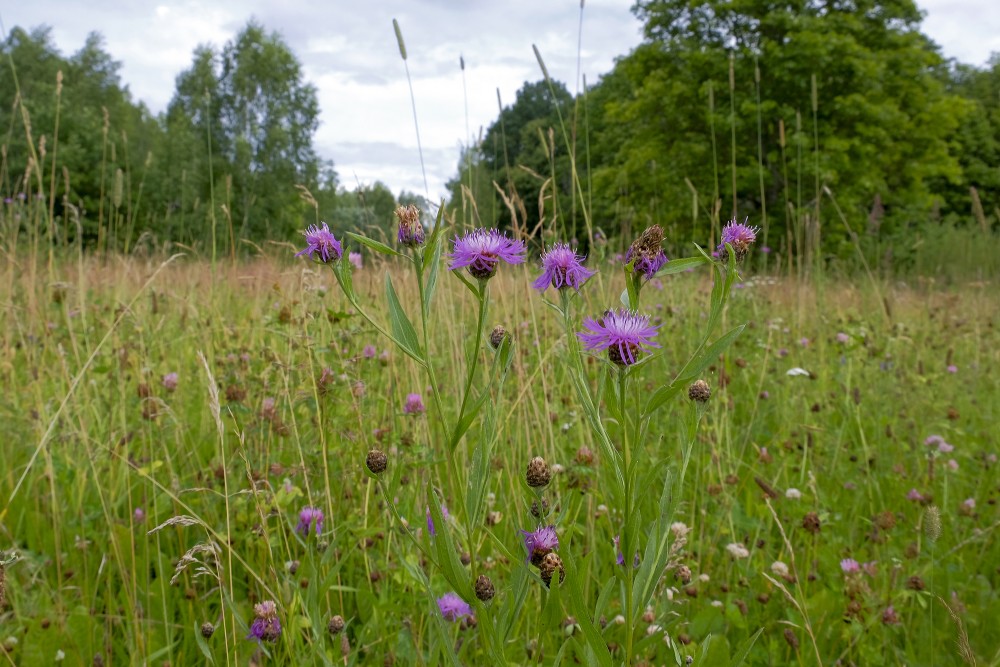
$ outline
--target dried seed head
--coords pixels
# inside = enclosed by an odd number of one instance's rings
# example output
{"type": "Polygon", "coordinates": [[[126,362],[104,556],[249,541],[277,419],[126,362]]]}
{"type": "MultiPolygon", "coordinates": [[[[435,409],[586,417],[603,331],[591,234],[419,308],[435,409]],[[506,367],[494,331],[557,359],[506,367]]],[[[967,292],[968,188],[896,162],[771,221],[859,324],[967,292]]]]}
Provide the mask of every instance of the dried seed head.
{"type": "Polygon", "coordinates": [[[478,599],[483,602],[488,602],[495,596],[495,588],[490,578],[485,575],[480,575],[475,582],[475,594],[478,599]]]}
{"type": "Polygon", "coordinates": [[[490,344],[493,349],[499,349],[505,340],[510,342],[511,338],[510,333],[501,325],[497,325],[490,334],[489,339],[490,344]]]}
{"type": "Polygon", "coordinates": [[[704,403],[708,401],[711,395],[711,391],[709,385],[703,380],[699,379],[690,386],[688,392],[688,396],[690,400],[700,403],[704,403]]]}
{"type": "Polygon", "coordinates": [[[548,515],[549,507],[548,501],[543,496],[541,499],[537,499],[533,501],[529,512],[536,518],[541,520],[548,515]]]}
{"type": "Polygon", "coordinates": [[[386,454],[380,450],[376,449],[369,450],[366,460],[366,467],[374,474],[379,475],[384,472],[387,468],[388,459],[386,454]]]}
{"type": "Polygon", "coordinates": [[[821,523],[818,514],[815,512],[808,512],[804,517],[802,523],[803,528],[808,532],[814,534],[820,533],[821,523]]]}
{"type": "Polygon", "coordinates": [[[206,639],[211,638],[215,631],[215,627],[211,622],[206,622],[202,624],[200,629],[201,635],[206,639]]]}
{"type": "Polygon", "coordinates": [[[550,552],[543,558],[539,567],[541,578],[547,587],[550,587],[551,582],[557,570],[559,574],[559,583],[561,584],[565,577],[565,572],[561,558],[557,554],[550,552]]]}
{"type": "Polygon", "coordinates": [[[675,575],[678,580],[683,584],[686,585],[691,581],[692,577],[692,573],[689,567],[685,565],[682,565],[677,568],[675,575]]]}
{"type": "Polygon", "coordinates": [[[794,649],[798,649],[799,645],[799,641],[794,633],[791,628],[786,628],[784,631],[784,638],[787,643],[790,647],[794,649]]]}
{"type": "Polygon", "coordinates": [[[335,636],[342,632],[345,626],[344,619],[339,615],[333,615],[328,622],[328,630],[331,635],[335,636]]]}
{"type": "Polygon", "coordinates": [[[526,474],[526,480],[529,487],[536,488],[541,488],[547,486],[551,478],[551,474],[548,465],[542,457],[535,457],[528,463],[526,474]]]}

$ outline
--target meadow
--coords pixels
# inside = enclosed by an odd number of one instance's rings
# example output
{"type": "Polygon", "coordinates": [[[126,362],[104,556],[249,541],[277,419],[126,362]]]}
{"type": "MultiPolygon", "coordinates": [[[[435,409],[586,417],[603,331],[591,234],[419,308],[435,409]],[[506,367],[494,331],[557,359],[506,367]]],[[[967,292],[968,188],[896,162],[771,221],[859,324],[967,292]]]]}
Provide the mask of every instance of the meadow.
{"type": "Polygon", "coordinates": [[[959,279],[948,285],[831,273],[802,274],[709,262],[689,246],[689,268],[641,282],[641,303],[661,346],[627,371],[574,341],[582,320],[618,306],[628,278],[614,252],[597,247],[586,265],[597,272],[576,295],[534,290],[538,251],[480,284],[447,270],[453,228],[419,266],[347,238],[338,269],[294,255],[303,246],[275,245],[249,260],[210,262],[195,255],[99,256],[61,250],[4,255],[1,287],[4,397],[0,446],[0,665],[378,664],[889,665],[1000,664],[1000,543],[997,539],[998,310],[993,281],[959,279]],[[531,562],[523,533],[554,525],[561,562],[554,572],[531,562]],[[710,397],[691,391],[693,379],[707,381],[710,397]],[[734,278],[726,300],[719,279],[734,278]],[[707,344],[735,331],[720,349],[707,344]],[[547,462],[542,481],[534,456],[547,462]],[[650,396],[663,405],[650,417],[650,396]],[[508,334],[489,339],[496,324],[508,334]]]}

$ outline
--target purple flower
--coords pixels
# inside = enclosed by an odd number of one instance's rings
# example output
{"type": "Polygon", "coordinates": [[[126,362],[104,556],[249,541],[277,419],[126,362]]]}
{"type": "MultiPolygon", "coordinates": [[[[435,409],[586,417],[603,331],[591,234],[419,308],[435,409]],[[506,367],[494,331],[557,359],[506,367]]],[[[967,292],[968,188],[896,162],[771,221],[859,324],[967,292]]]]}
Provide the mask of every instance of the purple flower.
{"type": "Polygon", "coordinates": [[[771,250],[771,248],[767,246],[763,246],[760,248],[760,252],[764,254],[770,254],[771,250]]]}
{"type": "Polygon", "coordinates": [[[447,620],[452,621],[456,621],[464,617],[472,615],[471,607],[460,597],[452,591],[437,599],[438,607],[443,617],[447,620]]]}
{"type": "Polygon", "coordinates": [[[164,375],[161,381],[164,388],[168,391],[173,392],[176,388],[178,384],[178,373],[172,372],[164,375]]]}
{"type": "Polygon", "coordinates": [[[836,336],[837,341],[842,344],[847,344],[850,340],[849,335],[843,332],[838,332],[836,336]]]}
{"type": "Polygon", "coordinates": [[[401,206],[395,209],[395,214],[398,220],[398,232],[397,239],[400,244],[409,247],[415,247],[423,244],[425,240],[425,232],[420,220],[420,210],[414,205],[410,204],[405,207],[401,206]]]}
{"type": "MultiPolygon", "coordinates": [[[[436,536],[436,531],[432,516],[428,507],[426,510],[426,517],[428,532],[432,537],[436,536]]],[[[449,512],[446,506],[442,505],[441,508],[442,515],[446,523],[449,519],[449,512]]]]}
{"type": "Polygon", "coordinates": [[[586,318],[583,324],[589,331],[577,333],[578,338],[584,343],[587,350],[598,350],[607,349],[609,359],[617,365],[624,366],[635,364],[638,360],[638,353],[647,349],[662,347],[650,339],[656,335],[658,326],[650,325],[648,316],[643,316],[625,309],[619,309],[615,311],[608,310],[599,319],[586,318]]]}
{"type": "Polygon", "coordinates": [[[373,359],[376,355],[376,350],[375,346],[368,344],[363,349],[362,356],[366,359],[373,359]]]}
{"type": "Polygon", "coordinates": [[[145,511],[141,507],[137,507],[133,513],[133,522],[139,524],[137,523],[142,523],[145,521],[146,515],[145,511]]]}
{"type": "Polygon", "coordinates": [[[582,257],[578,256],[567,243],[557,243],[541,256],[543,274],[532,284],[535,289],[543,291],[550,286],[559,289],[570,287],[579,290],[583,283],[597,273],[586,268],[582,264],[582,257]]]}
{"type": "Polygon", "coordinates": [[[311,225],[303,232],[307,242],[307,247],[294,256],[308,255],[310,259],[316,259],[315,255],[318,254],[320,262],[327,263],[339,260],[343,252],[341,244],[330,231],[327,223],[323,222],[321,226],[311,225]]]}
{"type": "Polygon", "coordinates": [[[800,337],[799,343],[802,347],[806,347],[810,344],[810,340],[806,337],[802,337],[801,339],[800,337]]]}
{"type": "Polygon", "coordinates": [[[250,627],[250,633],[246,639],[254,639],[258,641],[274,642],[280,637],[281,631],[281,625],[277,615],[277,608],[273,601],[268,600],[260,603],[254,606],[255,618],[250,627]]]}
{"type": "Polygon", "coordinates": [[[906,498],[911,501],[920,502],[924,500],[924,496],[920,492],[914,488],[910,488],[912,489],[907,493],[906,498]]]}
{"type": "Polygon", "coordinates": [[[349,262],[355,269],[360,270],[363,268],[362,255],[357,252],[349,252],[349,262]]]}
{"type": "Polygon", "coordinates": [[[301,510],[296,530],[304,537],[308,535],[311,525],[315,523],[315,532],[317,536],[321,534],[324,517],[324,512],[320,509],[307,506],[301,510]]]}
{"type": "MultiPolygon", "coordinates": [[[[633,270],[644,275],[647,279],[651,279],[669,260],[663,251],[659,250],[656,254],[646,254],[640,253],[633,266],[633,270]]],[[[624,262],[627,264],[632,261],[634,254],[632,247],[625,253],[624,262]]]]}
{"type": "Polygon", "coordinates": [[[731,220],[722,230],[722,238],[717,250],[723,257],[726,251],[725,247],[728,243],[732,248],[734,252],[736,261],[740,261],[745,258],[749,251],[750,246],[755,242],[758,228],[731,220]]]}
{"type": "Polygon", "coordinates": [[[423,414],[425,411],[425,407],[423,403],[421,395],[418,393],[411,393],[407,395],[405,403],[403,407],[403,414],[423,414]]]}
{"type": "Polygon", "coordinates": [[[525,547],[527,551],[527,560],[533,562],[537,556],[539,559],[543,557],[548,553],[557,548],[559,544],[554,524],[544,527],[540,527],[533,532],[525,531],[520,531],[523,536],[525,547]]]}
{"type": "Polygon", "coordinates": [[[946,369],[948,373],[953,374],[957,373],[958,372],[958,368],[957,366],[952,364],[953,365],[948,365],[946,369]]]}
{"type": "Polygon", "coordinates": [[[856,560],[852,559],[843,559],[840,563],[841,568],[844,573],[849,574],[860,572],[861,568],[860,564],[856,560]]]}
{"type": "MultiPolygon", "coordinates": [[[[616,564],[622,567],[625,563],[624,556],[620,549],[620,536],[616,535],[613,539],[613,542],[616,553],[616,564]]],[[[640,565],[640,559],[638,549],[634,556],[633,563],[633,567],[636,568],[640,565]]]]}
{"type": "Polygon", "coordinates": [[[453,250],[450,256],[451,261],[450,270],[466,267],[471,275],[478,279],[483,280],[491,278],[495,273],[498,265],[501,260],[509,264],[518,264],[524,262],[526,249],[522,241],[511,240],[497,230],[476,229],[460,238],[456,236],[453,242],[453,250]]]}

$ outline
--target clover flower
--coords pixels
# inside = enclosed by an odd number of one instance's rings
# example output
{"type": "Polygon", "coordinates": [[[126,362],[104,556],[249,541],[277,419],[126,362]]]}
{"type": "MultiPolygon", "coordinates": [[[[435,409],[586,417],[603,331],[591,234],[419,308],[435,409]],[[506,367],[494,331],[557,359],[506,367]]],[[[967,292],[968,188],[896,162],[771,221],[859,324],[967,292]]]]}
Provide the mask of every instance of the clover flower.
{"type": "Polygon", "coordinates": [[[411,393],[407,395],[403,408],[403,414],[423,414],[426,409],[421,396],[419,393],[411,393]]]}
{"type": "Polygon", "coordinates": [[[465,268],[477,279],[484,280],[491,278],[495,274],[500,260],[509,264],[518,264],[524,262],[526,249],[522,241],[510,239],[496,230],[476,229],[460,238],[456,236],[453,242],[450,270],[465,268]]]}
{"type": "Polygon", "coordinates": [[[319,262],[328,263],[339,260],[343,253],[341,244],[329,229],[327,223],[323,222],[321,226],[313,225],[309,226],[303,233],[306,239],[307,247],[294,256],[308,255],[310,259],[316,259],[315,255],[319,255],[319,262]]]}
{"type": "Polygon", "coordinates": [[[543,254],[541,258],[543,273],[533,284],[534,288],[540,291],[544,291],[550,286],[558,290],[568,287],[579,290],[583,283],[597,273],[582,266],[582,259],[567,243],[557,243],[543,254]]]}
{"type": "Polygon", "coordinates": [[[637,363],[639,353],[652,348],[662,347],[650,339],[656,335],[658,327],[650,325],[648,316],[640,315],[633,311],[618,308],[617,312],[609,310],[599,319],[586,318],[583,324],[589,331],[576,333],[588,350],[607,350],[609,359],[614,363],[621,366],[628,366],[637,363]]]}

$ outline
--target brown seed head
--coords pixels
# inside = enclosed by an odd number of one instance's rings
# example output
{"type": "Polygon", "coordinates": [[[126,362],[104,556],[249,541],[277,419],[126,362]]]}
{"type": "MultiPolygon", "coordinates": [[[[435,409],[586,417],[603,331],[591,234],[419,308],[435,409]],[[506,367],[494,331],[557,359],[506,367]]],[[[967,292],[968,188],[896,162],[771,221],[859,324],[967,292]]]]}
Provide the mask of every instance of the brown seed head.
{"type": "Polygon", "coordinates": [[[489,339],[490,345],[494,350],[499,348],[505,340],[510,340],[511,336],[502,325],[497,325],[490,334],[489,339]]]}
{"type": "Polygon", "coordinates": [[[541,488],[547,486],[551,478],[551,474],[548,465],[542,457],[535,457],[528,463],[526,474],[526,480],[529,487],[536,488],[541,488]]]}
{"type": "Polygon", "coordinates": [[[344,619],[339,615],[334,615],[329,620],[327,628],[331,636],[335,636],[342,632],[345,626],[344,619]]]}
{"type": "Polygon", "coordinates": [[[384,472],[387,468],[388,459],[386,454],[380,450],[376,449],[369,450],[366,460],[366,467],[374,474],[379,475],[384,472]]]}
{"type": "Polygon", "coordinates": [[[475,594],[478,599],[483,602],[488,602],[495,596],[495,588],[490,578],[485,575],[480,575],[475,582],[475,594]]]}
{"type": "Polygon", "coordinates": [[[700,403],[704,403],[708,401],[711,395],[711,391],[709,385],[703,380],[699,379],[691,385],[688,390],[688,396],[690,400],[700,403]]]}
{"type": "Polygon", "coordinates": [[[559,583],[561,584],[565,577],[565,572],[561,558],[556,553],[549,553],[543,558],[539,568],[541,578],[548,588],[557,570],[559,574],[559,583]]]}
{"type": "Polygon", "coordinates": [[[821,524],[818,514],[815,512],[808,512],[804,517],[802,523],[803,528],[808,532],[815,535],[820,532],[821,524]]]}
{"type": "Polygon", "coordinates": [[[215,629],[214,625],[210,622],[206,622],[202,624],[200,629],[201,635],[206,639],[211,638],[214,633],[215,629]]]}

